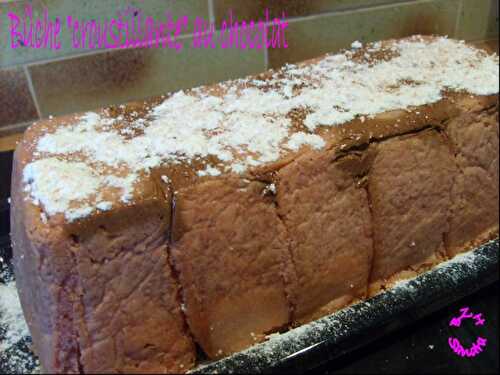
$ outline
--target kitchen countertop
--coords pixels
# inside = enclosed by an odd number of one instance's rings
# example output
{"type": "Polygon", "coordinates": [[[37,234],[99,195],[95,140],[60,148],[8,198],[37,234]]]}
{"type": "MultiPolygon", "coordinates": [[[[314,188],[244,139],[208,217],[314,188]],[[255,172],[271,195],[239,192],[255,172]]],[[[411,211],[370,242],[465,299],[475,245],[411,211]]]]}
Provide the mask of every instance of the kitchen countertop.
{"type": "Polygon", "coordinates": [[[12,134],[0,137],[0,152],[10,151],[15,149],[16,145],[21,139],[23,135],[23,133],[15,133],[17,134],[12,134]]]}

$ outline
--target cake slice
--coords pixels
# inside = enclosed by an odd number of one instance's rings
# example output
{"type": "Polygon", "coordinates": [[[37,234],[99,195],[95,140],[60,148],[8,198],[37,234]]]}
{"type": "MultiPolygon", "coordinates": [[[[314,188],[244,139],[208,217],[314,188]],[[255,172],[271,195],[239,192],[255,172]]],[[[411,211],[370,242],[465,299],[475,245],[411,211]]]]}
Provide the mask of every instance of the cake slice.
{"type": "Polygon", "coordinates": [[[498,233],[499,217],[499,139],[498,102],[487,105],[470,99],[462,106],[465,108],[470,107],[468,112],[451,120],[447,126],[446,131],[457,166],[458,172],[455,176],[453,187],[451,194],[452,202],[450,216],[450,230],[446,233],[445,240],[447,248],[448,256],[452,257],[466,249],[470,248],[492,238],[498,233]]]}
{"type": "Polygon", "coordinates": [[[315,152],[305,154],[280,170],[277,177],[277,201],[280,216],[285,223],[290,241],[290,250],[296,272],[297,283],[292,289],[291,297],[295,308],[293,318],[294,322],[305,322],[339,309],[356,299],[366,297],[368,281],[370,275],[373,253],[371,216],[367,192],[363,185],[370,163],[368,152],[350,153],[343,155],[330,152],[315,152]]]}
{"type": "Polygon", "coordinates": [[[209,358],[220,358],[248,347],[264,339],[265,335],[287,327],[290,321],[290,306],[287,298],[286,281],[294,278],[285,227],[279,218],[266,184],[237,178],[208,179],[179,189],[176,194],[172,246],[172,258],[182,286],[187,319],[192,333],[209,358]]]}
{"type": "Polygon", "coordinates": [[[401,136],[389,139],[373,146],[376,154],[368,180],[368,190],[372,209],[373,223],[374,256],[370,284],[372,292],[377,290],[390,279],[401,277],[398,273],[416,271],[421,267],[425,269],[444,260],[446,255],[444,236],[449,230],[448,220],[453,178],[456,173],[453,157],[443,135],[434,129],[414,135],[401,136]]]}
{"type": "MultiPolygon", "coordinates": [[[[64,214],[49,215],[39,201],[26,205],[26,181],[38,180],[39,184],[31,187],[43,189],[40,184],[51,186],[61,194],[72,189],[77,195],[91,188],[95,175],[81,163],[57,158],[40,159],[38,163],[32,163],[27,171],[26,166],[33,157],[33,141],[40,133],[54,130],[54,123],[41,123],[27,132],[15,155],[12,197],[12,236],[17,285],[25,316],[33,338],[34,348],[46,373],[98,373],[115,372],[140,373],[181,372],[192,367],[195,359],[194,345],[186,328],[179,301],[179,286],[171,271],[166,239],[170,230],[171,194],[152,179],[138,177],[134,182],[134,191],[127,196],[118,195],[118,186],[125,184],[118,175],[108,175],[112,183],[100,188],[99,214],[92,217],[69,221],[64,214]]],[[[67,206],[65,215],[82,215],[82,208],[67,206]]]]}

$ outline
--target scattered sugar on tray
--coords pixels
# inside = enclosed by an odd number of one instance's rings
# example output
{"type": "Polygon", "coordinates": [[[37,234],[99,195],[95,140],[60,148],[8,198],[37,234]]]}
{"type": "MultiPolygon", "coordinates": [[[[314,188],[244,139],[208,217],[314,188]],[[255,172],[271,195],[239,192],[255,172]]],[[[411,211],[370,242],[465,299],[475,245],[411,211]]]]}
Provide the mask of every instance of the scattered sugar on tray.
{"type": "Polygon", "coordinates": [[[472,251],[464,253],[462,253],[457,255],[453,258],[445,262],[441,263],[434,268],[438,269],[442,269],[447,268],[453,265],[454,264],[460,263],[467,264],[472,267],[473,267],[477,260],[479,256],[478,254],[472,251]]]}
{"type": "Polygon", "coordinates": [[[416,283],[417,281],[415,280],[416,276],[411,278],[399,280],[395,283],[392,286],[390,290],[395,293],[396,293],[398,289],[412,289],[416,288],[411,284],[411,282],[416,283]]]}
{"type": "MultiPolygon", "coordinates": [[[[473,268],[478,258],[477,252],[471,251],[470,252],[462,253],[457,255],[453,258],[447,261],[441,263],[432,268],[437,270],[444,269],[454,265],[454,264],[461,263],[467,264],[473,268]]],[[[419,284],[418,276],[414,276],[407,279],[398,280],[396,283],[394,283],[389,291],[396,294],[398,290],[403,289],[411,290],[415,289],[415,283],[419,284]]]]}
{"type": "Polygon", "coordinates": [[[16,288],[15,282],[12,281],[5,285],[0,284],[0,324],[6,328],[5,338],[0,343],[0,351],[3,351],[12,346],[25,337],[29,336],[29,331],[25,321],[16,288]]]}
{"type": "Polygon", "coordinates": [[[4,352],[0,351],[0,363],[2,363],[1,367],[6,373],[19,374],[40,374],[41,372],[40,364],[37,358],[33,356],[33,355],[29,349],[29,342],[24,342],[21,344],[15,345],[4,352]]]}

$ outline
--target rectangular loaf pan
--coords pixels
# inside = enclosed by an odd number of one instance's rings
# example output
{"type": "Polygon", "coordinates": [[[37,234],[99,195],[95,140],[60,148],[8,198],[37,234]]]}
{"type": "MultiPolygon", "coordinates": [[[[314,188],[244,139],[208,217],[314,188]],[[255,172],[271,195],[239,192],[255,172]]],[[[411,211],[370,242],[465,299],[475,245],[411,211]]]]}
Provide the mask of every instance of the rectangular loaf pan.
{"type": "MultiPolygon", "coordinates": [[[[400,283],[393,289],[378,295],[364,302],[359,303],[317,321],[280,335],[274,335],[266,342],[222,360],[205,364],[192,371],[192,373],[277,373],[300,372],[310,370],[368,344],[396,330],[412,323],[499,280],[498,262],[499,240],[496,239],[450,261],[407,282],[400,283]]],[[[31,339],[27,337],[0,355],[0,373],[23,373],[36,371],[37,362],[29,347],[31,339]]],[[[11,251],[8,239],[4,237],[0,242],[0,258],[4,259],[0,263],[0,284],[13,277],[9,271],[5,272],[2,280],[1,269],[10,268],[11,251]]]]}

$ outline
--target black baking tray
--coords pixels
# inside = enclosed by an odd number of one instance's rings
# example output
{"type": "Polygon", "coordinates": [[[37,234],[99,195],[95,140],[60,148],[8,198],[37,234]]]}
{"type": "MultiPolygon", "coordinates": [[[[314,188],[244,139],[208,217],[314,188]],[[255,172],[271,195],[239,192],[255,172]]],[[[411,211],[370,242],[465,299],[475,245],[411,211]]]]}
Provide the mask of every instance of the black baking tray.
{"type": "MultiPolygon", "coordinates": [[[[499,277],[498,259],[499,251],[499,240],[495,239],[465,255],[461,256],[407,282],[401,283],[393,289],[302,327],[280,335],[274,335],[266,342],[222,360],[211,363],[205,363],[192,372],[196,373],[300,373],[313,370],[327,363],[338,360],[350,353],[375,341],[420,320],[437,311],[498,281],[499,277]]],[[[38,364],[31,350],[31,338],[25,337],[13,346],[0,354],[0,373],[23,373],[36,371],[38,364]]],[[[9,205],[5,193],[0,202],[0,234],[0,284],[14,280],[10,262],[11,254],[8,217],[9,205]]],[[[0,342],[2,339],[2,329],[0,325],[0,342]]],[[[6,170],[1,169],[0,174],[5,174],[6,170]]],[[[0,175],[1,181],[7,181],[0,175]]]]}

